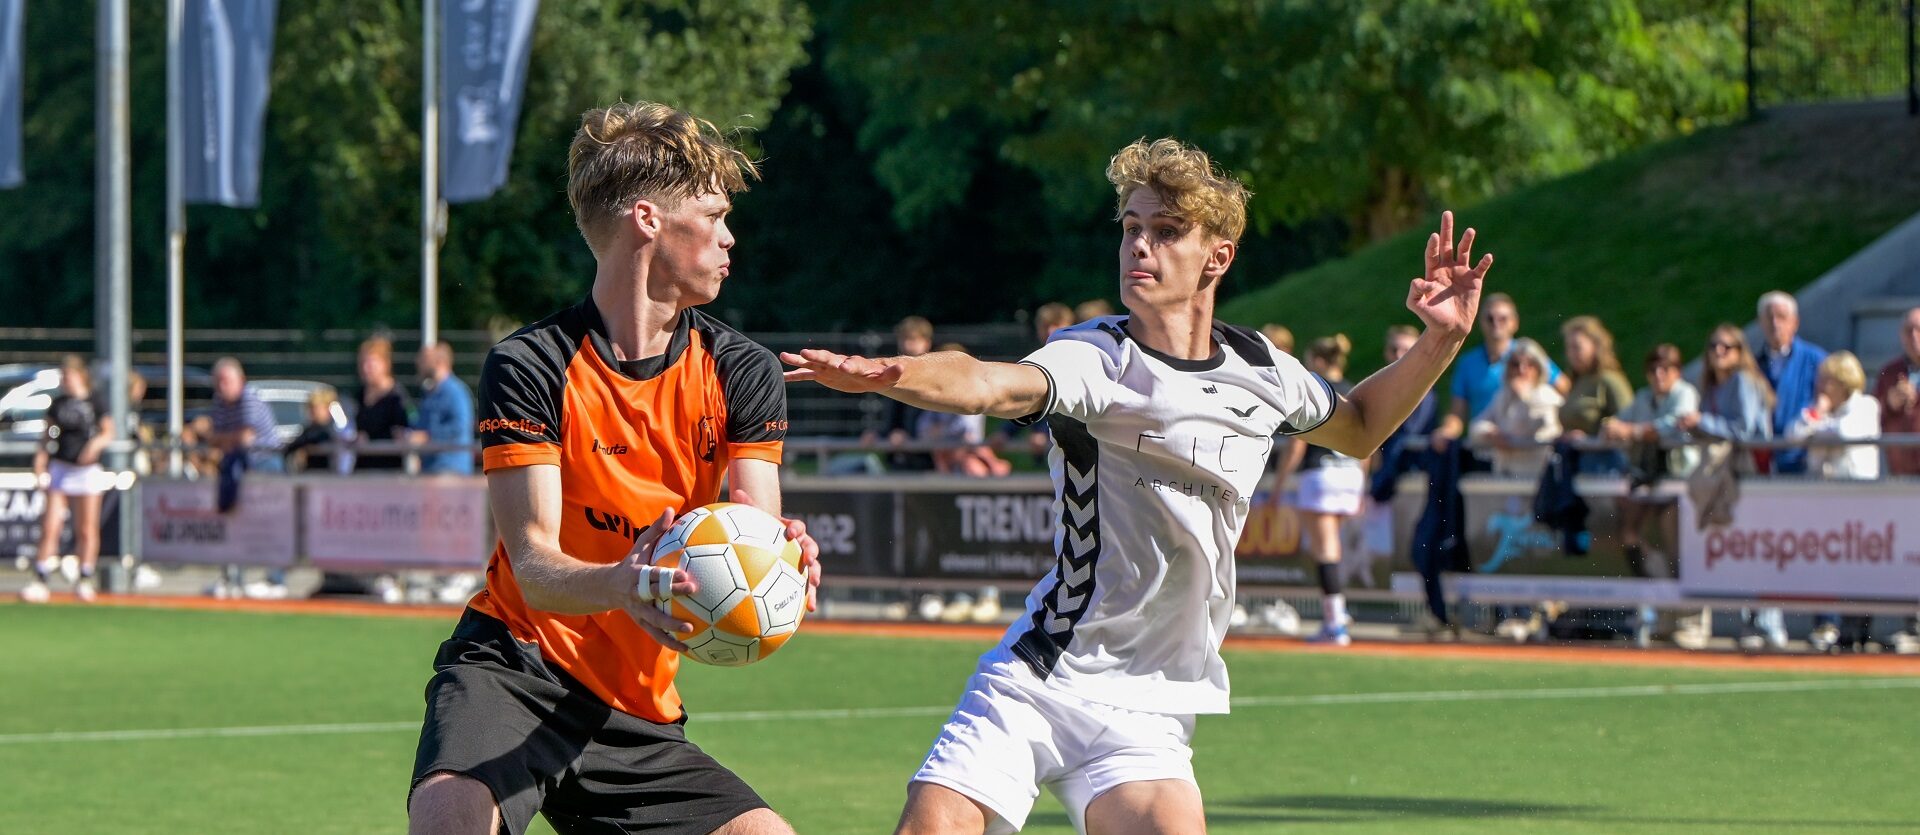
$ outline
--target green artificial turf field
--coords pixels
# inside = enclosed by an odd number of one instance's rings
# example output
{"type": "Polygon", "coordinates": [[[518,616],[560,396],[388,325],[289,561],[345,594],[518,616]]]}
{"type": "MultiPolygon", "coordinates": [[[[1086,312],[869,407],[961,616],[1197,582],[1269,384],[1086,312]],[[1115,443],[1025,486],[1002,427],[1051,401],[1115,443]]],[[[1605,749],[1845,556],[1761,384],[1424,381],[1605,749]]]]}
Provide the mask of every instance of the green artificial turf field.
{"type": "MultiPolygon", "coordinates": [[[[1914,831],[1919,828],[1920,679],[1860,679],[1847,676],[1244,652],[1229,654],[1239,705],[1233,715],[1200,720],[1195,762],[1215,832],[1488,832],[1914,831]]],[[[451,624],[418,620],[0,604],[0,832],[399,832],[428,661],[451,624]]],[[[682,690],[694,713],[689,734],[758,788],[803,833],[888,832],[904,787],[982,646],[966,641],[803,634],[773,660],[745,669],[686,668],[682,690]]],[[[1043,797],[1027,832],[1071,832],[1057,803],[1043,797]]]]}

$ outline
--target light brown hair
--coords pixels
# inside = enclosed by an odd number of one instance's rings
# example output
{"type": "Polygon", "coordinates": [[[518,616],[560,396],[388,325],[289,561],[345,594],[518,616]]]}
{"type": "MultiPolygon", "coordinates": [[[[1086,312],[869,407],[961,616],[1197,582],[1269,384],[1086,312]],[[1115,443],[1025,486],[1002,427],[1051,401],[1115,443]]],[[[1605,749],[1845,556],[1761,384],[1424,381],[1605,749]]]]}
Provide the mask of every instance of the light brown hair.
{"type": "Polygon", "coordinates": [[[598,248],[606,223],[630,210],[635,202],[649,199],[669,211],[683,200],[707,193],[730,194],[747,190],[747,179],[760,176],[756,165],[711,123],[661,103],[620,103],[586,112],[568,150],[568,196],[577,225],[591,248],[598,248]]]}
{"type": "Polygon", "coordinates": [[[1764,406],[1769,412],[1774,408],[1776,397],[1771,385],[1760,371],[1744,333],[1739,327],[1729,323],[1723,323],[1715,328],[1710,335],[1708,348],[1704,353],[1701,375],[1702,395],[1708,395],[1729,378],[1722,378],[1713,366],[1711,344],[1716,339],[1724,338],[1735,347],[1737,355],[1734,373],[1746,376],[1761,392],[1764,406]]]}
{"type": "Polygon", "coordinates": [[[1319,361],[1329,368],[1344,372],[1351,350],[1351,342],[1345,334],[1337,334],[1317,339],[1309,346],[1308,356],[1319,361]]]}
{"type": "MultiPolygon", "coordinates": [[[[1583,335],[1594,344],[1596,358],[1595,372],[1621,372],[1622,368],[1617,356],[1614,338],[1597,317],[1589,315],[1581,315],[1569,319],[1561,326],[1563,341],[1570,341],[1574,334],[1583,335]]],[[[1577,373],[1582,373],[1575,369],[1568,369],[1577,373]]]]}
{"type": "Polygon", "coordinates": [[[909,316],[902,319],[893,329],[897,340],[904,340],[911,337],[923,338],[931,342],[934,330],[929,320],[920,316],[909,316]]]}
{"type": "Polygon", "coordinates": [[[1285,326],[1275,323],[1269,323],[1262,326],[1261,331],[1264,336],[1284,353],[1293,354],[1296,342],[1293,332],[1285,326]]]}

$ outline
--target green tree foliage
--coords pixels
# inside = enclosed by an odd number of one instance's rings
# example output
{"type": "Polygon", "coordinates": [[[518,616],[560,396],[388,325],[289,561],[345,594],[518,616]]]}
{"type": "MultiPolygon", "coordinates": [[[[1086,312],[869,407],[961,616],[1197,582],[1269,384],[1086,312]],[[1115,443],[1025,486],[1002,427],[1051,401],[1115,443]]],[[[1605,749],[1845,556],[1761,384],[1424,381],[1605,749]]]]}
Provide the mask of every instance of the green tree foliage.
{"type": "Polygon", "coordinates": [[[857,80],[882,107],[862,126],[862,144],[877,151],[876,173],[896,198],[895,219],[910,226],[965,193],[980,148],[1035,173],[1055,209],[1066,211],[1101,201],[1098,171],[1115,148],[1138,136],[1176,135],[1209,150],[1247,180],[1256,193],[1253,216],[1259,228],[1329,215],[1344,217],[1367,238],[1404,228],[1432,201],[1468,202],[1520,183],[1575,169],[1641,143],[1735,115],[1740,103],[1739,46],[1731,2],[1685,3],[1674,0],[1355,0],[1223,0],[1180,4],[1134,0],[981,4],[948,0],[918,4],[830,0],[820,3],[822,26],[840,34],[826,55],[829,69],[857,80]]]}
{"type": "MultiPolygon", "coordinates": [[[[317,0],[281,4],[260,207],[251,210],[190,207],[188,261],[190,325],[299,327],[385,323],[410,327],[418,318],[420,5],[379,0],[317,0]]],[[[660,100],[711,115],[726,128],[762,124],[783,95],[789,70],[803,62],[812,20],[794,0],[648,0],[636,3],[547,3],[539,16],[509,183],[494,199],[451,208],[442,264],[443,322],[453,328],[534,316],[584,292],[593,264],[573,225],[564,194],[565,150],[581,111],[614,100],[660,100]]],[[[9,299],[9,324],[84,325],[91,322],[92,271],[93,4],[39,3],[29,10],[25,54],[27,187],[0,193],[0,215],[19,220],[0,225],[0,293],[9,299]]],[[[164,287],[164,3],[131,9],[136,323],[159,325],[164,287]]]]}

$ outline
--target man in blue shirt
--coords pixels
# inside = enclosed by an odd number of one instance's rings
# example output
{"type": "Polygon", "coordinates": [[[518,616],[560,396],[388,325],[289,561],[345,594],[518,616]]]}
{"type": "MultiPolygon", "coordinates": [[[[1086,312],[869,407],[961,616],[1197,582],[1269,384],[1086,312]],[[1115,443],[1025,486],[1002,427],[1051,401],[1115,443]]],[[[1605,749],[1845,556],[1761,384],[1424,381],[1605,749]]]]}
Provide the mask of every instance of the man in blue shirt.
{"type": "MultiPolygon", "coordinates": [[[[1450,442],[1460,438],[1467,424],[1489,405],[1502,387],[1505,362],[1519,330],[1517,308],[1510,296],[1501,292],[1486,295],[1480,314],[1482,345],[1462,351],[1455,363],[1449,390],[1450,396],[1449,412],[1431,436],[1435,448],[1444,449],[1450,442]]],[[[1549,359],[1547,373],[1548,382],[1565,394],[1571,382],[1549,359]]]]}
{"type": "MultiPolygon", "coordinates": [[[[452,373],[454,358],[449,342],[441,341],[421,348],[417,358],[423,393],[418,404],[418,426],[411,435],[416,443],[447,444],[471,444],[474,439],[475,418],[473,397],[467,385],[452,373]]],[[[421,455],[420,473],[424,475],[441,474],[470,475],[474,472],[474,456],[471,449],[428,452],[421,455]]]]}
{"type": "MultiPolygon", "coordinates": [[[[1814,401],[1818,368],[1828,355],[1827,351],[1797,337],[1799,320],[1796,300],[1790,294],[1772,290],[1761,297],[1757,306],[1757,317],[1763,344],[1755,358],[1760,370],[1774,390],[1775,403],[1771,418],[1774,437],[1782,437],[1799,415],[1814,401]]],[[[1779,474],[1797,474],[1806,472],[1807,452],[1804,448],[1775,450],[1772,457],[1772,472],[1779,474]]]]}

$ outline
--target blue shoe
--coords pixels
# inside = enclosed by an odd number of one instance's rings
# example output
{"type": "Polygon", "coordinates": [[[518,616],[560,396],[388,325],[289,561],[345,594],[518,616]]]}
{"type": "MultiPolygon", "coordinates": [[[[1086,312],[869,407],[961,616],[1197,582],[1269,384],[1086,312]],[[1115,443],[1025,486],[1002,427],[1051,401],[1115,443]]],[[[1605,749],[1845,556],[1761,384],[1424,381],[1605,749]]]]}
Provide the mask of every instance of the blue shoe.
{"type": "Polygon", "coordinates": [[[1324,644],[1344,647],[1351,645],[1351,638],[1347,628],[1343,625],[1330,623],[1324,623],[1316,633],[1308,638],[1307,642],[1311,644],[1324,644]]]}

